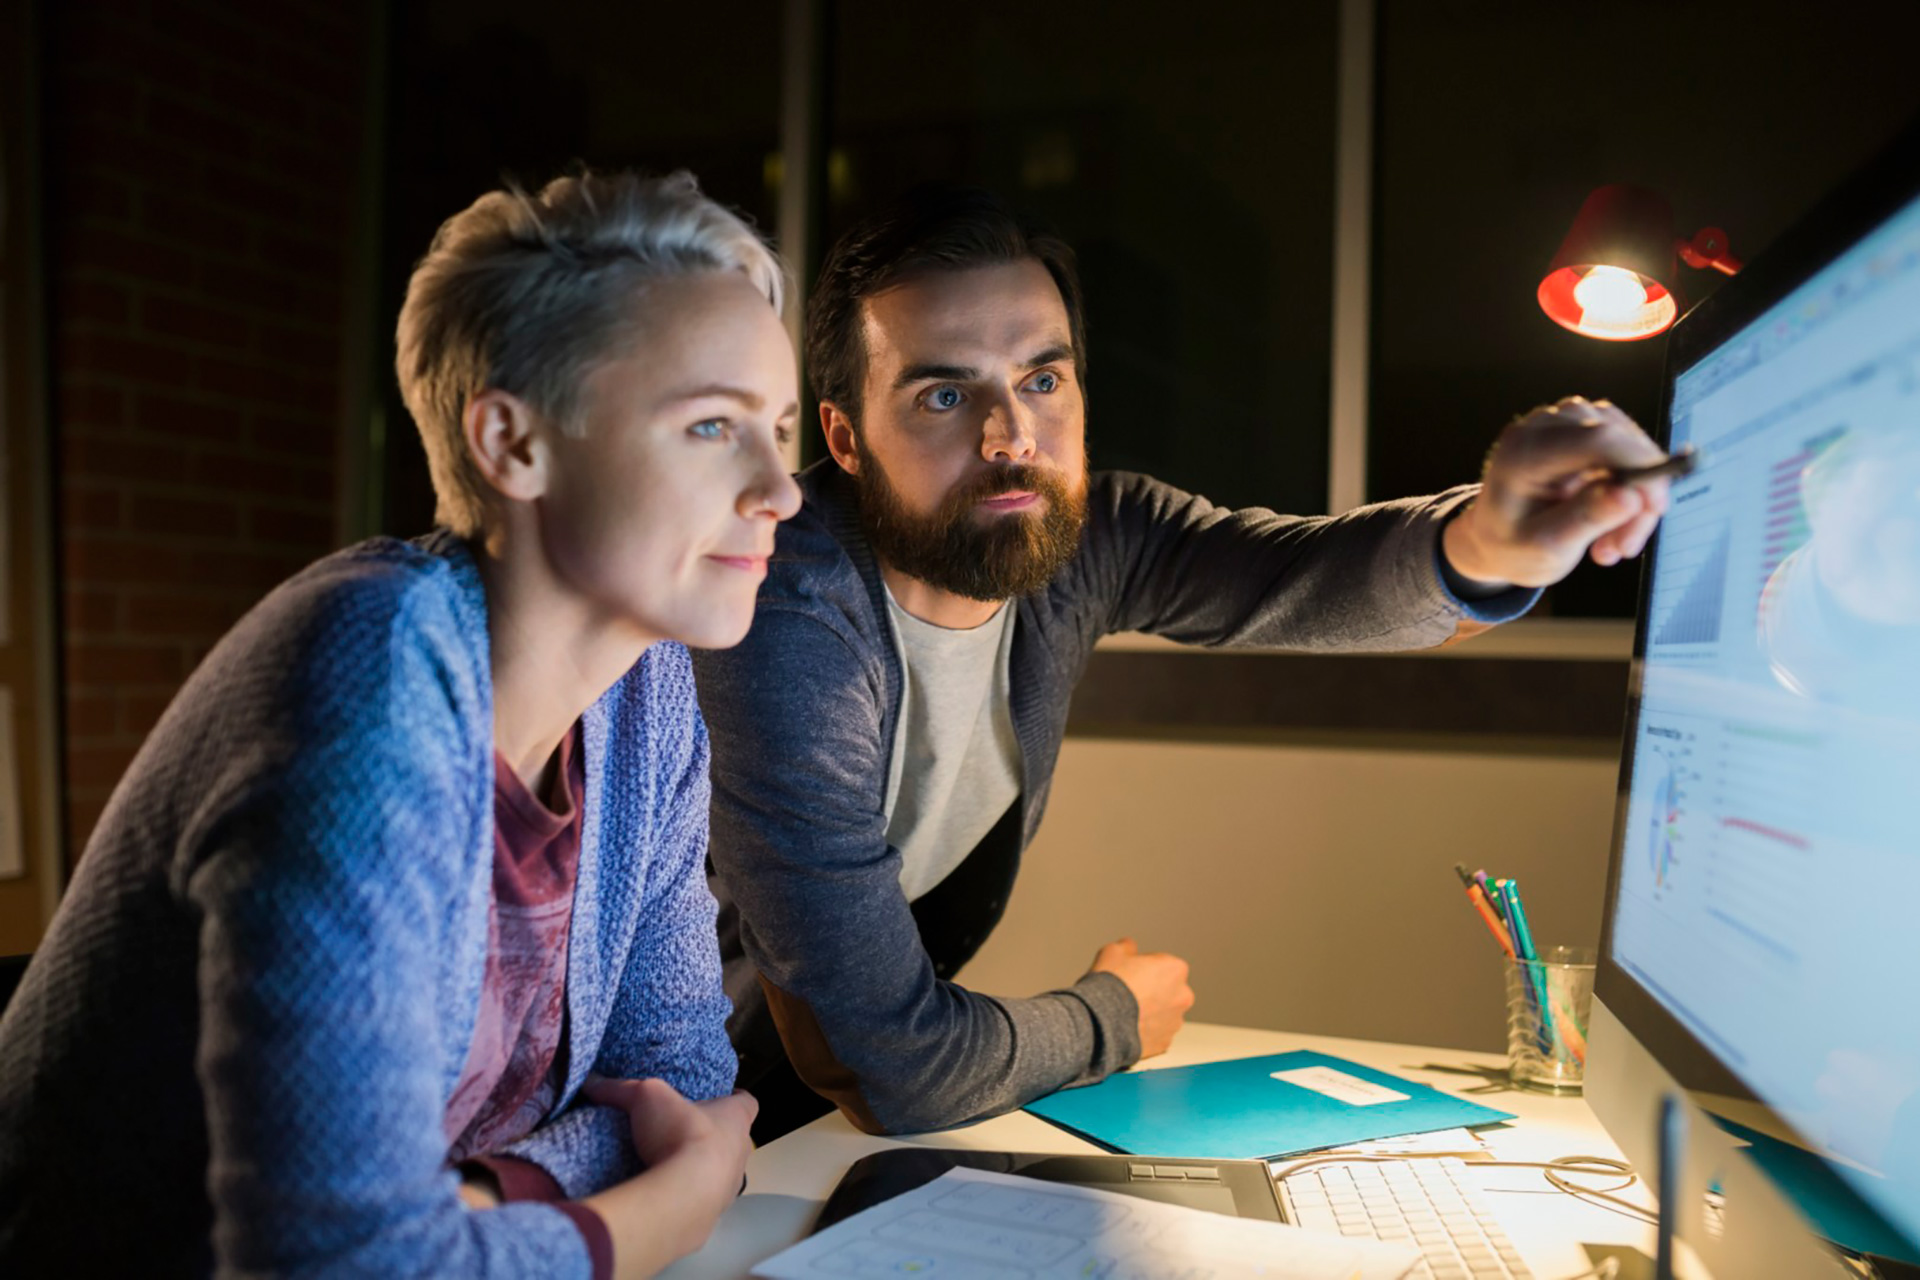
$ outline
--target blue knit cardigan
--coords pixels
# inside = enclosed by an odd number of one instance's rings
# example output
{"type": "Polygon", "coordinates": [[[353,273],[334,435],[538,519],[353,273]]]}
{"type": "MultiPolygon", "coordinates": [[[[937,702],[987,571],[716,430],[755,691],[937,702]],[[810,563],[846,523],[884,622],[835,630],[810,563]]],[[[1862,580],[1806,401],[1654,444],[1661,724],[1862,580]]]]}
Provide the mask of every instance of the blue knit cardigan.
{"type": "MultiPolygon", "coordinates": [[[[442,1114],[467,1058],[485,966],[494,853],[492,712],[487,614],[480,577],[464,545],[444,534],[413,544],[378,539],[325,558],[274,591],[206,657],[142,748],[103,815],[67,896],[0,1027],[0,1274],[589,1275],[585,1242],[561,1212],[535,1203],[467,1213],[448,1165],[442,1114]]],[[[584,821],[568,958],[564,1091],[554,1116],[509,1152],[544,1165],[572,1197],[600,1189],[636,1171],[625,1115],[574,1101],[587,1074],[663,1078],[694,1099],[725,1094],[734,1081],[711,898],[702,875],[709,799],[707,744],[684,648],[660,642],[584,715],[584,821]]]]}

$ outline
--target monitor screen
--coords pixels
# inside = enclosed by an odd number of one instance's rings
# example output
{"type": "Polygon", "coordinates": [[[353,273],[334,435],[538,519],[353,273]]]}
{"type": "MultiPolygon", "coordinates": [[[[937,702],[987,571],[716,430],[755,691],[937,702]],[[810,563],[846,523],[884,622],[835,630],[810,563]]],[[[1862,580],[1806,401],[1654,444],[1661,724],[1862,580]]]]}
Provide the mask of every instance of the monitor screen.
{"type": "MultiPolygon", "coordinates": [[[[1703,465],[1676,486],[1647,572],[1606,955],[1739,1089],[1707,1089],[1760,1105],[1722,1111],[1819,1155],[1833,1174],[1911,1242],[1920,1239],[1920,671],[1920,198],[1911,198],[1823,249],[1753,303],[1735,303],[1735,323],[1709,322],[1705,343],[1676,336],[1667,387],[1669,447],[1697,447],[1703,465]]],[[[1695,1089],[1677,1055],[1661,1054],[1678,1080],[1695,1089]]]]}

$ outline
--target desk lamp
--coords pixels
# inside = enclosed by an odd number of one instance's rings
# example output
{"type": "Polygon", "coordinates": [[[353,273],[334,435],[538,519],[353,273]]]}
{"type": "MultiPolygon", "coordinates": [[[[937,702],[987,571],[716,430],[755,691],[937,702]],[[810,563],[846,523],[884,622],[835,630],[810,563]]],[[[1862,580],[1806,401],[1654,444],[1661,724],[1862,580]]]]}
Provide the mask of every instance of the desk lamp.
{"type": "Polygon", "coordinates": [[[1742,264],[1728,252],[1726,233],[1717,227],[1702,228],[1691,240],[1676,239],[1671,205],[1661,194],[1646,188],[1619,184],[1600,187],[1589,194],[1539,287],[1537,300],[1550,319],[1577,334],[1610,341],[1631,341],[1655,336],[1670,327],[1679,312],[1672,288],[1679,260],[1699,269],[1712,268],[1732,276],[1742,264]]]}

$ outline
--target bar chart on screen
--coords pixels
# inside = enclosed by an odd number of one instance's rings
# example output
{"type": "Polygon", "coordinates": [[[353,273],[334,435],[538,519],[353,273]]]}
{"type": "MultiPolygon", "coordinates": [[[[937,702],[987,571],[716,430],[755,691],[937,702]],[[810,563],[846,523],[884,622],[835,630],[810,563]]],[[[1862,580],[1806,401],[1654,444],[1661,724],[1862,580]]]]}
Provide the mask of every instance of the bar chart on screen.
{"type": "Polygon", "coordinates": [[[1721,930],[1723,947],[1742,952],[1746,966],[1777,970],[1795,965],[1802,949],[1801,931],[1811,926],[1803,901],[1808,886],[1815,882],[1813,814],[1817,809],[1809,790],[1817,778],[1822,735],[1779,725],[1729,722],[1717,745],[1711,836],[1700,872],[1707,901],[1707,917],[1721,930]]]}
{"type": "Polygon", "coordinates": [[[1655,615],[1659,620],[1652,643],[1656,645],[1713,644],[1719,639],[1730,547],[1730,532],[1725,525],[1709,529],[1695,540],[1681,542],[1685,534],[1676,530],[1671,555],[1697,557],[1693,573],[1676,595],[1654,602],[1655,615]]]}

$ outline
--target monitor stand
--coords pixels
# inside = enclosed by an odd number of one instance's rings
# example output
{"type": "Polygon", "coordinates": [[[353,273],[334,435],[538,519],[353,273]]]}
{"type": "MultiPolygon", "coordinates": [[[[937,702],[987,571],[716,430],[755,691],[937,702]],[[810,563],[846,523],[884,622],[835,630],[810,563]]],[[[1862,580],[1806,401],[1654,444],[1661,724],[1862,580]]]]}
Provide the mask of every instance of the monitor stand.
{"type": "Polygon", "coordinates": [[[1818,1241],[1802,1213],[1743,1152],[1741,1144],[1688,1102],[1678,1104],[1684,1123],[1662,1125],[1662,1109],[1668,1099],[1685,1097],[1675,1080],[1600,999],[1595,1001],[1589,1036],[1589,1063],[1605,1063],[1605,1070],[1588,1070],[1585,1095],[1593,1110],[1635,1168],[1656,1171],[1662,1231],[1671,1230],[1674,1273],[1682,1280],[1785,1276],[1815,1280],[1852,1274],[1826,1245],[1818,1241]],[[1678,1158],[1662,1159],[1661,1145],[1673,1145],[1678,1158]]]}

